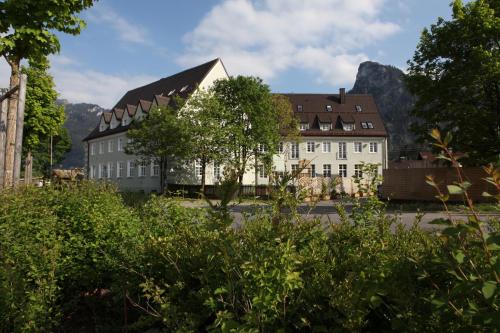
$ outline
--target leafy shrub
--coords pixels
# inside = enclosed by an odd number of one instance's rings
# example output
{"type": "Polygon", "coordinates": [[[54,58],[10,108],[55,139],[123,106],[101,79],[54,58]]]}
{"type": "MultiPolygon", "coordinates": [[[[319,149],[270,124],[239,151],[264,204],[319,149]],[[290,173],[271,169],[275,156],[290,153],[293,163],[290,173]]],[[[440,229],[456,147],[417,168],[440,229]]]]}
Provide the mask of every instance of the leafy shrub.
{"type": "Polygon", "coordinates": [[[133,212],[124,206],[119,196],[108,187],[91,184],[84,184],[79,186],[65,187],[25,188],[15,192],[1,192],[0,197],[0,286],[0,325],[5,332],[50,331],[57,323],[78,320],[78,316],[72,315],[85,299],[90,299],[101,290],[112,288],[113,284],[121,280],[118,265],[127,261],[126,256],[134,255],[127,252],[127,248],[139,233],[138,221],[133,212]]]}

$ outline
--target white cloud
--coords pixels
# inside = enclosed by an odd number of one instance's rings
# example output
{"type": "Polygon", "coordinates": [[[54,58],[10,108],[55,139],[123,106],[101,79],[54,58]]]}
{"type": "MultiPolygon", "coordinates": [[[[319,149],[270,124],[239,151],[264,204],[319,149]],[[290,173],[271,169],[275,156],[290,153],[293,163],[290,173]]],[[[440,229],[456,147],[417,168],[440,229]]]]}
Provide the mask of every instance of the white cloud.
{"type": "Polygon", "coordinates": [[[113,29],[122,41],[140,44],[149,44],[150,42],[147,29],[140,25],[135,21],[130,21],[121,16],[110,7],[102,4],[98,4],[92,10],[87,13],[89,20],[97,23],[101,23],[113,29]]]}
{"type": "Polygon", "coordinates": [[[55,56],[51,58],[52,67],[50,71],[54,78],[56,85],[56,89],[62,98],[74,103],[83,102],[97,104],[105,108],[111,108],[126,91],[148,83],[158,79],[153,77],[144,75],[135,75],[131,76],[121,75],[113,75],[83,68],[76,62],[68,58],[59,56],[55,56]]]}
{"type": "Polygon", "coordinates": [[[232,74],[258,75],[266,79],[272,79],[282,72],[292,68],[305,69],[317,75],[318,81],[332,85],[346,84],[354,81],[358,63],[369,58],[363,53],[364,48],[397,32],[400,28],[396,23],[381,21],[380,13],[387,0],[224,0],[206,15],[194,30],[184,36],[186,47],[184,54],[177,59],[179,64],[187,67],[215,57],[221,57],[232,74]]]}

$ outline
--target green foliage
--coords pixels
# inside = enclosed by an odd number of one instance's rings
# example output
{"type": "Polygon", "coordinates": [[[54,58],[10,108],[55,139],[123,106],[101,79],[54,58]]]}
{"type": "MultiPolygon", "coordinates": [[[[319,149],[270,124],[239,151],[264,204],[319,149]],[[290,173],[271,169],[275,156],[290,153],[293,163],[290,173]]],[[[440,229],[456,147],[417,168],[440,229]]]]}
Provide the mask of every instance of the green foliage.
{"type": "Polygon", "coordinates": [[[225,161],[225,167],[234,169],[241,185],[244,172],[251,166],[247,165],[252,158],[262,161],[268,160],[275,152],[280,139],[278,115],[284,112],[275,109],[275,107],[283,105],[274,101],[268,86],[263,83],[261,79],[253,77],[237,76],[215,82],[211,90],[224,108],[217,115],[217,123],[221,124],[221,129],[227,150],[227,157],[225,161]],[[259,153],[259,144],[266,147],[266,153],[259,153]]]}
{"type": "MultiPolygon", "coordinates": [[[[485,223],[480,220],[467,193],[468,183],[461,178],[447,189],[462,195],[469,208],[468,221],[457,221],[450,217],[434,221],[439,228],[436,233],[426,232],[418,225],[418,216],[413,226],[399,225],[396,217],[388,215],[375,193],[377,183],[376,166],[366,164],[356,186],[368,197],[353,198],[351,213],[341,204],[337,206],[340,221],[327,223],[303,217],[297,212],[302,194],[289,192],[286,188],[297,174],[286,173],[276,180],[271,207],[257,210],[238,224],[232,219],[228,206],[237,185],[235,173],[227,175],[228,183],[221,186],[224,200],[205,209],[186,208],[174,199],[153,195],[143,204],[127,209],[120,195],[106,185],[86,183],[73,187],[24,188],[18,192],[0,192],[0,332],[103,331],[143,332],[151,328],[166,332],[429,332],[498,332],[499,305],[498,276],[500,243],[498,219],[485,223]],[[99,293],[107,290],[108,296],[99,293]]],[[[500,173],[497,167],[487,166],[487,179],[499,192],[487,194],[497,198],[500,192],[500,173]]],[[[444,138],[435,130],[432,135],[443,152],[442,157],[455,161],[448,147],[451,137],[444,138]]],[[[446,207],[448,193],[437,192],[446,207]]]]}
{"type": "MultiPolygon", "coordinates": [[[[127,251],[135,239],[140,236],[140,229],[134,214],[122,204],[121,198],[107,187],[84,184],[77,187],[63,187],[27,188],[14,192],[8,191],[0,193],[0,282],[0,332],[51,332],[62,324],[71,326],[72,314],[82,303],[92,300],[94,291],[100,288],[110,288],[113,294],[117,292],[114,288],[120,286],[123,280],[119,273],[121,269],[118,265],[130,261],[134,254],[127,251]]],[[[97,312],[96,303],[86,304],[90,309],[80,308],[80,315],[84,317],[88,315],[93,322],[85,325],[103,325],[108,320],[103,313],[101,318],[98,313],[91,316],[88,312],[97,312]]],[[[112,308],[117,305],[111,299],[97,300],[112,308]]]]}
{"type": "Polygon", "coordinates": [[[50,54],[58,52],[60,48],[59,40],[55,33],[57,31],[75,35],[79,34],[84,25],[84,21],[74,15],[93,5],[94,0],[52,0],[48,1],[28,0],[8,0],[0,2],[0,55],[4,56],[9,62],[19,63],[21,59],[29,59],[30,61],[39,62],[50,54]]]}
{"type": "Polygon", "coordinates": [[[498,41],[500,33],[500,8],[496,0],[479,0],[469,1],[465,5],[459,0],[455,0],[452,5],[453,9],[452,19],[448,21],[441,18],[428,29],[424,29],[414,57],[409,63],[409,73],[406,80],[409,91],[418,96],[413,113],[421,120],[415,125],[414,130],[422,140],[427,140],[427,130],[437,126],[445,132],[450,133],[456,138],[453,144],[455,151],[467,152],[470,157],[465,160],[468,164],[479,165],[495,161],[498,157],[498,143],[500,139],[498,128],[500,123],[498,87],[500,83],[500,53],[498,41]]]}
{"type": "Polygon", "coordinates": [[[126,153],[135,155],[147,161],[156,161],[160,166],[160,176],[161,192],[165,192],[165,187],[168,163],[174,159],[181,160],[188,156],[190,150],[191,142],[188,129],[188,122],[183,118],[178,116],[184,102],[180,100],[176,100],[173,106],[151,108],[146,117],[131,124],[131,128],[127,131],[127,135],[131,140],[126,147],[126,153]]]}
{"type": "MultiPolygon", "coordinates": [[[[500,233],[498,219],[493,218],[488,224],[480,220],[472,201],[467,192],[471,184],[465,180],[460,167],[455,166],[458,182],[447,185],[448,194],[443,193],[432,177],[428,177],[427,183],[434,187],[448,214],[448,218],[433,221],[434,224],[441,226],[439,241],[439,249],[432,258],[432,265],[427,266],[419,261],[421,278],[430,282],[434,290],[426,299],[447,330],[459,327],[471,331],[497,331],[500,326],[500,306],[498,285],[500,281],[500,233]],[[467,217],[466,221],[454,219],[449,212],[447,203],[449,195],[462,195],[467,207],[467,217]]],[[[441,133],[436,129],[429,133],[435,141],[435,145],[442,151],[440,158],[450,160],[454,165],[458,165],[453,153],[449,148],[452,138],[449,134],[442,138],[441,133]]],[[[484,194],[490,196],[495,195],[498,204],[500,197],[500,169],[490,165],[484,169],[489,176],[485,179],[496,187],[497,194],[484,194]]]]}
{"type": "Polygon", "coordinates": [[[41,63],[22,69],[27,76],[27,87],[25,107],[25,112],[23,136],[23,159],[30,150],[33,155],[33,167],[35,174],[41,174],[48,178],[50,171],[50,140],[52,135],[53,164],[59,163],[63,158],[65,153],[71,149],[71,141],[66,129],[63,127],[65,120],[64,106],[56,104],[57,94],[52,76],[48,72],[48,63],[41,63]]]}

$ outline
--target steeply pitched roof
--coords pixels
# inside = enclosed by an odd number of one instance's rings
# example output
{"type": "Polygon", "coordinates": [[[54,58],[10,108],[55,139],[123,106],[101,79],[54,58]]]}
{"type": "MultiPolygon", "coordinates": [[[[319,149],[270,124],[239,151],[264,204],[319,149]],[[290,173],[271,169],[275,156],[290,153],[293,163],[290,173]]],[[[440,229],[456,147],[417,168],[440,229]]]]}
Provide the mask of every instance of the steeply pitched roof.
{"type": "Polygon", "coordinates": [[[113,110],[116,118],[117,120],[121,120],[123,116],[124,112],[124,110],[123,109],[119,109],[117,108],[113,110]]]}
{"type": "MultiPolygon", "coordinates": [[[[168,95],[170,92],[183,98],[187,97],[202,81],[219,60],[218,58],[195,67],[188,69],[173,75],[134,89],[127,92],[118,102],[113,109],[123,109],[127,111],[130,116],[134,116],[139,103],[144,112],[148,112],[154,99],[155,99],[160,106],[168,105],[172,99],[168,95]]],[[[108,129],[102,132],[99,131],[99,125],[82,141],[84,141],[126,131],[129,126],[119,126],[113,129],[108,129]]],[[[112,118],[110,112],[108,121],[112,118]]],[[[105,115],[105,120],[109,116],[105,115]]]]}
{"type": "MultiPolygon", "coordinates": [[[[170,91],[174,90],[178,93],[182,87],[186,86],[191,87],[196,87],[204,79],[207,74],[217,62],[220,59],[215,59],[208,62],[151,83],[141,87],[136,88],[127,92],[118,102],[115,107],[124,108],[128,104],[136,105],[141,99],[151,101],[155,95],[167,95],[170,91]]],[[[191,91],[188,88],[185,92],[191,91]]]]}
{"type": "Polygon", "coordinates": [[[372,96],[367,94],[346,94],[345,103],[341,105],[339,94],[282,94],[289,99],[296,116],[304,123],[309,123],[309,129],[301,132],[301,136],[388,136],[377,107],[372,96]],[[341,126],[337,126],[336,122],[340,118],[343,122],[350,123],[354,122],[356,128],[351,131],[344,131],[341,126]],[[316,119],[320,122],[332,122],[333,126],[332,130],[328,131],[322,131],[316,119]],[[372,122],[373,128],[363,129],[361,123],[364,122],[372,122]],[[363,108],[361,112],[356,111],[356,105],[360,105],[363,108]],[[327,111],[326,105],[332,105],[332,111],[327,111]],[[297,105],[302,105],[302,111],[297,111],[297,105]]]}

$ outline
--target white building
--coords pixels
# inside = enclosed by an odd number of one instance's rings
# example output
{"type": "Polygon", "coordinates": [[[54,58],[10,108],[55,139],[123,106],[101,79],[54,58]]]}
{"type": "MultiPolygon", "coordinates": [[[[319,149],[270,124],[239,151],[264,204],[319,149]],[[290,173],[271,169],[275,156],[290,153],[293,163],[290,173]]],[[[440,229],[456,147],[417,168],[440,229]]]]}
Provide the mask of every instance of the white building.
{"type": "MultiPolygon", "coordinates": [[[[298,143],[282,142],[274,158],[275,171],[291,171],[298,167],[299,161],[306,160],[310,165],[312,176],[342,176],[345,188],[349,191],[352,183],[352,178],[358,171],[359,165],[363,162],[380,164],[380,174],[387,164],[387,134],[374,101],[371,95],[357,95],[345,94],[345,90],[341,89],[339,94],[283,94],[289,99],[300,122],[302,140],[298,143]]],[[[229,77],[221,60],[216,59],[209,62],[128,92],[121,98],[112,111],[101,116],[99,124],[84,140],[86,148],[86,165],[89,179],[106,179],[116,183],[122,191],[158,191],[160,187],[159,166],[137,162],[137,157],[125,154],[124,149],[127,143],[127,131],[132,119],[146,116],[151,107],[168,105],[172,95],[177,94],[187,98],[198,86],[205,89],[218,79],[223,79],[229,77]]],[[[187,168],[168,170],[167,183],[186,184],[197,184],[201,179],[201,167],[194,162],[187,168]]],[[[211,164],[206,169],[206,185],[216,184],[222,174],[222,166],[211,164]]],[[[257,169],[257,185],[268,184],[268,176],[261,167],[257,169]]],[[[243,181],[245,185],[255,185],[255,170],[251,169],[245,175],[243,181]]]]}

